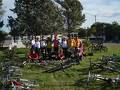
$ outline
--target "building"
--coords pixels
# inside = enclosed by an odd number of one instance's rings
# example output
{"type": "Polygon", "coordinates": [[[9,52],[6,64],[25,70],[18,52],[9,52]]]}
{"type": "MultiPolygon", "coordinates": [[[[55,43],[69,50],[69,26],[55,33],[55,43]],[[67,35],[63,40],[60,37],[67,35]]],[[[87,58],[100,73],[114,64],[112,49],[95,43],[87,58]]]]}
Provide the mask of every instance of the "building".
{"type": "Polygon", "coordinates": [[[3,43],[2,47],[11,47],[16,46],[18,48],[25,48],[25,45],[23,43],[21,38],[20,37],[16,37],[14,41],[13,37],[11,35],[7,35],[9,36],[6,36],[6,38],[4,42],[3,43]]]}

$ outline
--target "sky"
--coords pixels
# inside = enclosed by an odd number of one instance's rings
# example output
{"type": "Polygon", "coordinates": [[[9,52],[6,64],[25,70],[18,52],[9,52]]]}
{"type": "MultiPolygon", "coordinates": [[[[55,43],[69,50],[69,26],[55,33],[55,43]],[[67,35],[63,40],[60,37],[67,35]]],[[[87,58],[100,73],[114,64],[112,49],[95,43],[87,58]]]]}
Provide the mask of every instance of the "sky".
{"type": "MultiPolygon", "coordinates": [[[[87,28],[85,27],[90,27],[95,21],[95,14],[96,16],[96,20],[97,22],[101,22],[112,23],[113,21],[117,21],[120,25],[120,0],[80,0],[81,3],[83,7],[83,13],[85,14],[86,18],[85,24],[84,22],[82,26],[82,27],[87,28]]],[[[14,0],[3,0],[3,7],[2,5],[4,12],[5,10],[4,16],[3,14],[3,19],[5,24],[7,23],[7,17],[11,15],[16,17],[14,13],[9,10],[10,9],[14,8],[14,0]]],[[[4,25],[3,29],[6,31],[9,31],[8,28],[4,27],[6,26],[4,25]]]]}
{"type": "Polygon", "coordinates": [[[86,17],[86,21],[82,26],[86,28],[86,27],[90,27],[92,23],[93,24],[95,21],[95,14],[96,16],[96,20],[97,22],[101,22],[112,23],[113,21],[117,21],[120,25],[120,8],[119,10],[120,6],[120,0],[80,0],[80,1],[83,6],[83,13],[84,13],[86,17]]]}
{"type": "Polygon", "coordinates": [[[5,24],[3,28],[4,31],[9,32],[9,29],[11,28],[6,27],[8,16],[11,16],[16,17],[16,15],[11,11],[9,10],[14,8],[14,0],[3,0],[2,2],[3,6],[2,4],[2,10],[3,8],[4,12],[2,19],[4,20],[4,24],[5,24]]]}

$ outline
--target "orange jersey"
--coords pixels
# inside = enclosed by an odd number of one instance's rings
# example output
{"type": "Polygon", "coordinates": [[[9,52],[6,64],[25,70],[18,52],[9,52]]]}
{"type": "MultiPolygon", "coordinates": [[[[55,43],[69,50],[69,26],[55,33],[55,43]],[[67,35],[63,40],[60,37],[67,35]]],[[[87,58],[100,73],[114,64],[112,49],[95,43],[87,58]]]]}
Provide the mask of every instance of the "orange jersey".
{"type": "Polygon", "coordinates": [[[67,40],[68,46],[69,47],[71,47],[71,39],[69,39],[67,40]]]}
{"type": "Polygon", "coordinates": [[[75,39],[71,39],[71,47],[74,48],[76,44],[75,39]]]}
{"type": "Polygon", "coordinates": [[[76,44],[75,47],[79,47],[81,44],[81,40],[79,38],[75,40],[76,44]]]}

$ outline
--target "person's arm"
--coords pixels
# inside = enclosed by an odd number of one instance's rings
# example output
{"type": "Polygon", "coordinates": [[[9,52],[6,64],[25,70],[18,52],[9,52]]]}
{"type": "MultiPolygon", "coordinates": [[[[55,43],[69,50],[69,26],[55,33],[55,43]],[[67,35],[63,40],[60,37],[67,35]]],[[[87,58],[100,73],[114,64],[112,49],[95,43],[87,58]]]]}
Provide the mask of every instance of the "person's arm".
{"type": "Polygon", "coordinates": [[[62,42],[63,41],[59,42],[60,47],[62,47],[62,42]]]}
{"type": "Polygon", "coordinates": [[[80,51],[80,56],[83,55],[83,46],[81,46],[80,51]]]}
{"type": "Polygon", "coordinates": [[[33,58],[31,57],[31,53],[29,53],[28,56],[29,59],[33,58]]]}

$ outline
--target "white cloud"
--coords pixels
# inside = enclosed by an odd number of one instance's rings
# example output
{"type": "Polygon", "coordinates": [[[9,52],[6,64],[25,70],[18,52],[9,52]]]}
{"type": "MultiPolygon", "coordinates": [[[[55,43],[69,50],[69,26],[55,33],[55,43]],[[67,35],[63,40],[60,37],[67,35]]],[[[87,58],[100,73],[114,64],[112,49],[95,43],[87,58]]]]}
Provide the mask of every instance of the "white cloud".
{"type": "MultiPolygon", "coordinates": [[[[86,21],[83,25],[83,27],[87,27],[94,23],[95,21],[94,15],[98,16],[97,17],[97,21],[103,22],[107,22],[110,23],[114,21],[116,21],[120,22],[120,20],[118,20],[120,17],[120,8],[119,10],[120,6],[120,0],[80,0],[81,4],[82,2],[83,8],[84,8],[83,13],[85,13],[87,21],[86,19],[86,21]]],[[[13,13],[8,9],[14,8],[14,0],[3,0],[3,8],[5,11],[3,19],[5,20],[5,23],[7,23],[7,16],[9,15],[13,15],[13,13]]]]}
{"type": "Polygon", "coordinates": [[[4,20],[4,24],[5,24],[3,28],[3,30],[8,32],[9,30],[7,29],[10,29],[6,27],[8,16],[11,16],[16,17],[16,15],[11,11],[9,10],[14,8],[14,0],[3,0],[3,2],[1,3],[3,3],[2,7],[4,11],[5,11],[3,16],[2,19],[4,20]]]}
{"type": "Polygon", "coordinates": [[[94,23],[94,20],[93,20],[95,14],[97,16],[97,20],[101,22],[102,20],[102,22],[106,22],[111,23],[113,21],[118,21],[118,19],[120,16],[120,8],[119,10],[120,6],[120,0],[80,0],[80,1],[82,4],[84,8],[83,12],[86,14],[87,22],[86,20],[85,24],[82,25],[85,26],[89,26],[94,23]],[[92,16],[93,18],[91,18],[92,16]]]}

